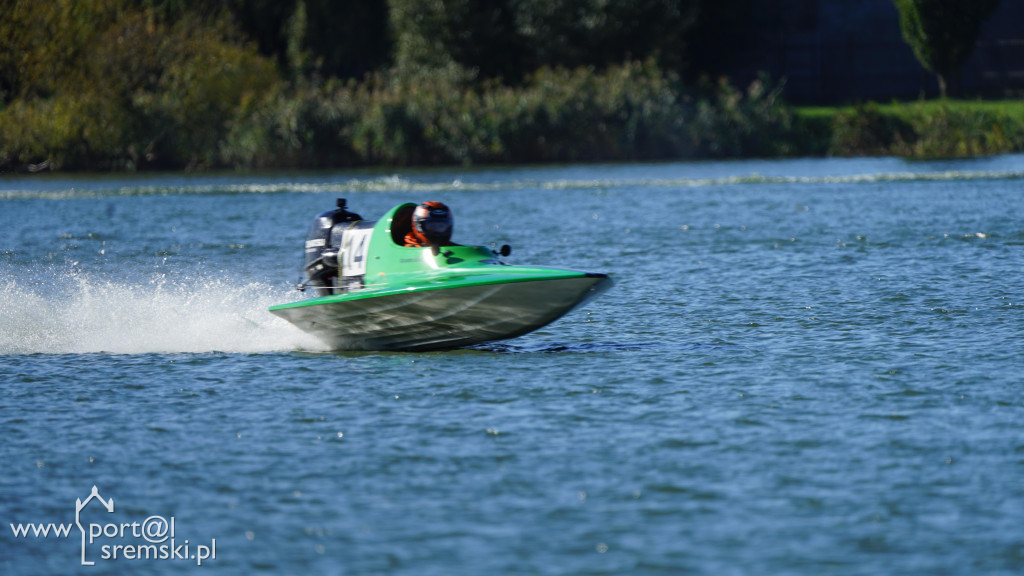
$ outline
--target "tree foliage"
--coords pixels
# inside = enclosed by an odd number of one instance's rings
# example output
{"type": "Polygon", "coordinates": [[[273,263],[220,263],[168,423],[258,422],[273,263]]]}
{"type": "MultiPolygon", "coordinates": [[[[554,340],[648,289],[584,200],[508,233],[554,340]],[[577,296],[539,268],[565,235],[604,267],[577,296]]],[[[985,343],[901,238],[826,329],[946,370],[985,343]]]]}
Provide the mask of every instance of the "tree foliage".
{"type": "Polygon", "coordinates": [[[392,0],[390,13],[393,32],[397,42],[395,58],[399,68],[408,71],[436,69],[456,66],[470,71],[483,79],[500,79],[513,85],[543,66],[573,68],[581,66],[603,67],[652,58],[665,70],[679,71],[684,66],[687,50],[687,34],[696,19],[699,0],[416,0],[392,0]]]}
{"type": "Polygon", "coordinates": [[[0,23],[0,36],[7,40],[0,57],[0,75],[3,79],[6,108],[0,110],[0,161],[35,162],[48,159],[53,165],[108,167],[166,167],[210,164],[216,159],[212,155],[234,117],[254,100],[264,97],[279,79],[273,62],[261,57],[237,32],[224,12],[213,18],[191,10],[164,11],[165,5],[143,7],[127,0],[54,0],[43,4],[14,0],[0,23]]]}
{"type": "Polygon", "coordinates": [[[389,35],[388,14],[388,2],[384,0],[339,1],[335,0],[223,0],[229,4],[231,13],[242,29],[257,43],[262,54],[273,57],[294,78],[312,75],[327,77],[358,78],[390,64],[392,43],[389,35]]]}
{"type": "Polygon", "coordinates": [[[911,47],[922,66],[937,75],[942,97],[946,97],[949,80],[955,76],[966,62],[972,53],[983,23],[997,8],[1000,0],[893,0],[899,12],[902,32],[905,40],[911,47]]]}
{"type": "MultiPolygon", "coordinates": [[[[344,165],[597,160],[788,154],[809,150],[792,140],[796,125],[791,110],[780,100],[781,85],[757,81],[745,92],[711,79],[737,64],[728,55],[758,39],[751,31],[779,5],[763,0],[189,0],[0,0],[0,171],[34,164],[80,169],[243,167],[326,167],[344,165]]],[[[916,37],[915,51],[943,81],[965,61],[983,20],[998,0],[897,0],[908,40],[916,37]]],[[[905,135],[867,117],[856,117],[844,129],[856,147],[875,133],[905,135]]]]}

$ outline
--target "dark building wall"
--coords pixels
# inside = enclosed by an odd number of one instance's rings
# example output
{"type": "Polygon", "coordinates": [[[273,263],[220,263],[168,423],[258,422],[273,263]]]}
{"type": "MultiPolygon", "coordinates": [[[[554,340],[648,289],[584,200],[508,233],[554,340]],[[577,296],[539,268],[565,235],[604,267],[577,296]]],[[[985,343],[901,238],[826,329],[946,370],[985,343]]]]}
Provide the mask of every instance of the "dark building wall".
{"type": "MultiPolygon", "coordinates": [[[[830,104],[869,100],[884,101],[937,96],[938,89],[935,77],[923,69],[902,37],[897,10],[891,0],[758,0],[758,13],[763,15],[762,24],[757,30],[757,41],[747,44],[747,57],[738,59],[745,63],[732,74],[739,83],[753,79],[758,71],[766,71],[775,79],[786,78],[786,99],[797,104],[830,104]]],[[[953,86],[955,96],[1007,97],[1024,95],[1024,0],[1003,0],[998,10],[985,25],[972,57],[953,86]]]]}

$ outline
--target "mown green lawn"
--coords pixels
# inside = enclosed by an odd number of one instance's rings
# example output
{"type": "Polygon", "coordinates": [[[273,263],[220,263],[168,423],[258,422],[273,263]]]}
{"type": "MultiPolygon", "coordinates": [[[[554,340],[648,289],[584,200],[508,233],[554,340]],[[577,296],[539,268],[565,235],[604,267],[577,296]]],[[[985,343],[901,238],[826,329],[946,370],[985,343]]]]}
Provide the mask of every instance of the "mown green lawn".
{"type": "MultiPolygon", "coordinates": [[[[865,106],[875,106],[880,114],[902,117],[908,114],[935,113],[945,110],[949,112],[957,113],[984,112],[1008,117],[1012,120],[1024,122],[1024,100],[994,100],[988,101],[948,99],[944,100],[929,100],[906,102],[895,102],[884,104],[869,103],[865,106]]],[[[855,112],[857,106],[840,106],[836,107],[820,106],[799,106],[794,108],[799,116],[807,119],[830,118],[841,112],[855,112]]]]}

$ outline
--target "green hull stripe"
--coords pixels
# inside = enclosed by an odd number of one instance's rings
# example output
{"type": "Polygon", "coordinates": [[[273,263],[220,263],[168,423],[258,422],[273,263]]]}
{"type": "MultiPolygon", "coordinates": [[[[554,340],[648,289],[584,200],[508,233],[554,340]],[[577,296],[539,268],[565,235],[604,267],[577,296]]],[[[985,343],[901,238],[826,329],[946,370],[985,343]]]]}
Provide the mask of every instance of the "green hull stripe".
{"type": "MultiPolygon", "coordinates": [[[[544,274],[536,274],[519,276],[507,274],[489,273],[487,279],[446,279],[442,277],[436,277],[437,284],[406,284],[380,289],[365,289],[348,293],[325,296],[269,307],[270,311],[299,307],[321,305],[413,292],[431,291],[500,284],[540,281],[546,281],[587,277],[585,272],[563,270],[543,270],[544,274]]],[[[467,272],[472,276],[484,276],[477,271],[467,272]]]]}

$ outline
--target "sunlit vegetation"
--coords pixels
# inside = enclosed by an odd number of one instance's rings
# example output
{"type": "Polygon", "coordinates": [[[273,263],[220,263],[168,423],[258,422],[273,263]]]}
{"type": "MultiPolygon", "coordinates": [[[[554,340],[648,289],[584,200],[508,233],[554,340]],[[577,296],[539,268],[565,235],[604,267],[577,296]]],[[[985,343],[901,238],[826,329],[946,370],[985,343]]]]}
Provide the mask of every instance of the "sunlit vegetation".
{"type": "Polygon", "coordinates": [[[601,73],[585,67],[572,70],[542,68],[515,88],[493,83],[478,87],[441,74],[412,82],[392,75],[379,75],[360,83],[332,84],[301,90],[271,99],[244,120],[236,123],[221,149],[223,163],[242,166],[271,166],[281,162],[296,166],[380,164],[396,165],[513,162],[584,161],[702,157],[764,156],[794,153],[786,144],[793,116],[778,98],[778,91],[758,82],[743,94],[724,84],[712,99],[687,97],[678,79],[660,73],[655,66],[638,63],[612,67],[601,73]]]}
{"type": "Polygon", "coordinates": [[[764,77],[746,87],[715,80],[716,56],[694,42],[725,44],[728,32],[741,35],[742,0],[646,0],[628,3],[597,0],[445,0],[368,0],[364,3],[316,0],[10,0],[0,23],[0,170],[52,169],[102,170],[317,167],[571,161],[599,161],[841,154],[894,154],[925,157],[996,153],[1023,148],[1024,111],[948,103],[936,108],[922,104],[797,111],[783,103],[783,84],[764,77]]]}
{"type": "Polygon", "coordinates": [[[828,133],[827,152],[834,155],[892,155],[919,158],[954,157],[997,154],[1024,150],[1024,101],[972,101],[938,100],[878,105],[873,103],[857,106],[834,108],[818,107],[797,109],[797,115],[805,124],[823,126],[828,133]]]}
{"type": "Polygon", "coordinates": [[[129,169],[144,166],[163,168],[216,164],[218,145],[229,127],[246,113],[247,108],[266,98],[279,82],[276,66],[237,35],[225,16],[206,16],[188,12],[175,19],[161,17],[155,10],[134,8],[127,0],[56,0],[51,3],[16,2],[0,21],[0,37],[14,38],[20,49],[0,51],[6,106],[0,113],[0,163],[20,165],[48,161],[52,167],[129,169]]]}

